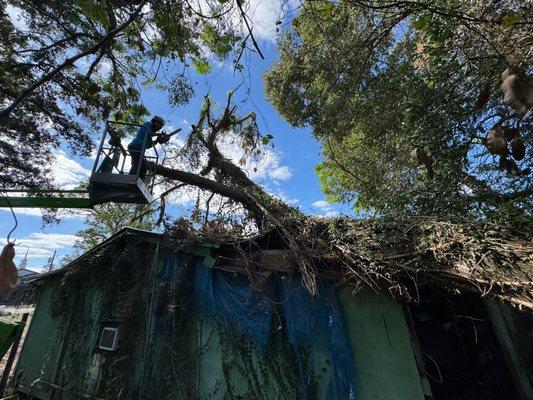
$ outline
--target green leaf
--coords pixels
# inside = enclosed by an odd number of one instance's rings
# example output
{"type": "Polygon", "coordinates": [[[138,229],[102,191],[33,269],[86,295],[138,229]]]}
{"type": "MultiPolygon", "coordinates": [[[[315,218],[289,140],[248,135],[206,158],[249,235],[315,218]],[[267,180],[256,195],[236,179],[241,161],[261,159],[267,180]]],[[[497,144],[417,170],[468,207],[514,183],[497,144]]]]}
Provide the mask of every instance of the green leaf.
{"type": "Polygon", "coordinates": [[[203,75],[208,73],[211,72],[211,66],[208,62],[207,60],[201,59],[192,59],[192,64],[197,73],[201,74],[203,75]]]}
{"type": "Polygon", "coordinates": [[[263,145],[267,145],[273,138],[274,137],[270,134],[265,135],[267,136],[262,137],[262,139],[261,140],[263,145]]]}
{"type": "Polygon", "coordinates": [[[517,14],[511,13],[504,15],[502,22],[502,25],[506,27],[509,27],[519,22],[520,22],[520,18],[517,14]]]}
{"type": "Polygon", "coordinates": [[[422,16],[422,17],[412,23],[411,26],[416,29],[420,31],[424,31],[428,28],[429,24],[429,22],[425,16],[422,16]]]}
{"type": "Polygon", "coordinates": [[[231,50],[234,42],[235,42],[235,36],[228,34],[221,34],[213,25],[207,24],[203,29],[200,35],[202,39],[207,45],[220,59],[224,59],[231,50]]]}
{"type": "Polygon", "coordinates": [[[99,22],[107,29],[109,26],[109,22],[108,17],[106,11],[106,2],[104,1],[100,2],[96,4],[89,0],[77,0],[76,3],[80,8],[83,14],[88,18],[95,22],[99,22]]]}

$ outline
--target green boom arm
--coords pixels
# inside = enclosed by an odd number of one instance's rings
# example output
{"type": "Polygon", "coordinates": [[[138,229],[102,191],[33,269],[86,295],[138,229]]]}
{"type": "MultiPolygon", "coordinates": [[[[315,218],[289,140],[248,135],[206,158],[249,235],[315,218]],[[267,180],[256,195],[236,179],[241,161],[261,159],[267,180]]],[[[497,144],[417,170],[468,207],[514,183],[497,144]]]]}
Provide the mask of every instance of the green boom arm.
{"type": "Polygon", "coordinates": [[[35,208],[73,208],[77,209],[90,208],[94,208],[89,197],[74,197],[73,194],[83,194],[87,195],[87,191],[81,191],[77,190],[67,191],[54,190],[46,191],[32,192],[12,190],[6,191],[0,191],[0,207],[9,207],[18,208],[22,207],[35,208]],[[27,193],[29,196],[15,196],[3,195],[3,192],[27,193]],[[65,195],[69,195],[69,197],[65,197],[65,195]]]}

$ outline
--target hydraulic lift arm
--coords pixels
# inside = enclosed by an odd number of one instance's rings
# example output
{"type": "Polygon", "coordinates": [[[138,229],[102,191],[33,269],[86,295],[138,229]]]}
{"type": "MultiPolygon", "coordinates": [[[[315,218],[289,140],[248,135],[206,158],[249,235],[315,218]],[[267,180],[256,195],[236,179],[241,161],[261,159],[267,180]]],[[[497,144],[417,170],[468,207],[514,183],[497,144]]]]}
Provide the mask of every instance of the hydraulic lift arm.
{"type": "Polygon", "coordinates": [[[8,207],[19,208],[23,207],[34,208],[67,208],[76,209],[93,208],[93,205],[88,195],[88,191],[76,190],[54,190],[36,191],[14,190],[0,190],[0,207],[8,207]],[[18,195],[11,196],[11,193],[18,195]]]}
{"type": "MultiPolygon", "coordinates": [[[[88,190],[20,190],[14,189],[6,190],[0,189],[0,208],[8,207],[19,208],[23,207],[34,208],[59,208],[82,209],[92,208],[97,204],[113,202],[136,204],[148,204],[153,201],[151,195],[155,177],[151,177],[151,182],[144,182],[140,175],[141,161],[136,171],[130,171],[131,157],[130,150],[125,148],[121,142],[121,137],[125,136],[124,131],[121,136],[115,129],[141,129],[144,125],[113,121],[106,121],[105,129],[101,139],[96,158],[91,173],[88,190]]],[[[159,157],[154,147],[152,156],[145,153],[147,137],[146,134],[140,151],[142,160],[157,164],[159,157]]],[[[167,143],[171,137],[181,131],[180,127],[169,134],[162,132],[155,143],[167,143]]]]}

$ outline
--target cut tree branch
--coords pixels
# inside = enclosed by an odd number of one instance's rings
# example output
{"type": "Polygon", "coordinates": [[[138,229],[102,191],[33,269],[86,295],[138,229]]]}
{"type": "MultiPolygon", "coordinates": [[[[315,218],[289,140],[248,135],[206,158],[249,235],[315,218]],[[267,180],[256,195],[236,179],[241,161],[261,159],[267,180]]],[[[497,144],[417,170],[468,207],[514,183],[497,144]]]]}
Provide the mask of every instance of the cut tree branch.
{"type": "Polygon", "coordinates": [[[240,203],[254,214],[254,218],[260,223],[265,219],[265,211],[252,196],[248,195],[242,190],[222,184],[194,173],[169,168],[149,162],[147,162],[148,168],[153,170],[156,174],[172,180],[175,180],[198,187],[201,189],[209,191],[231,199],[239,203],[240,203]]]}

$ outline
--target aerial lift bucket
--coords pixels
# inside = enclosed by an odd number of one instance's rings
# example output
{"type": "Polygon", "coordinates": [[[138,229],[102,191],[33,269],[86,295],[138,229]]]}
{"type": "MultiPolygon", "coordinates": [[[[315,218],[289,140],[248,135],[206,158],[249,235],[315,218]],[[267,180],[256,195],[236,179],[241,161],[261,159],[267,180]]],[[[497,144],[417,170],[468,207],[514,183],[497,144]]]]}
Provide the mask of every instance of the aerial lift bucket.
{"type": "Polygon", "coordinates": [[[140,156],[142,161],[138,163],[136,170],[131,170],[132,160],[132,155],[129,149],[124,146],[121,141],[128,129],[138,129],[144,125],[107,121],[91,174],[89,184],[89,196],[93,205],[110,202],[148,204],[152,202],[152,192],[154,180],[154,175],[144,180],[140,177],[142,162],[150,161],[156,164],[158,160],[158,154],[154,147],[151,155],[146,154],[146,136],[141,149],[140,156]]]}
{"type": "MultiPolygon", "coordinates": [[[[100,143],[89,181],[88,196],[86,190],[66,190],[52,189],[46,190],[0,189],[0,207],[16,208],[20,207],[57,208],[71,208],[75,209],[92,208],[96,205],[109,202],[143,204],[152,204],[152,192],[155,179],[154,174],[149,174],[147,178],[141,179],[140,175],[142,163],[138,163],[136,170],[131,171],[132,157],[131,151],[124,147],[121,141],[126,135],[139,129],[142,125],[111,121],[107,121],[100,143]],[[12,196],[16,193],[21,195],[12,196]]],[[[157,165],[159,157],[156,148],[146,149],[146,136],[140,152],[143,162],[150,161],[157,165]],[[151,154],[146,154],[148,149],[151,154]]],[[[180,131],[176,130],[170,136],[180,131]]]]}

